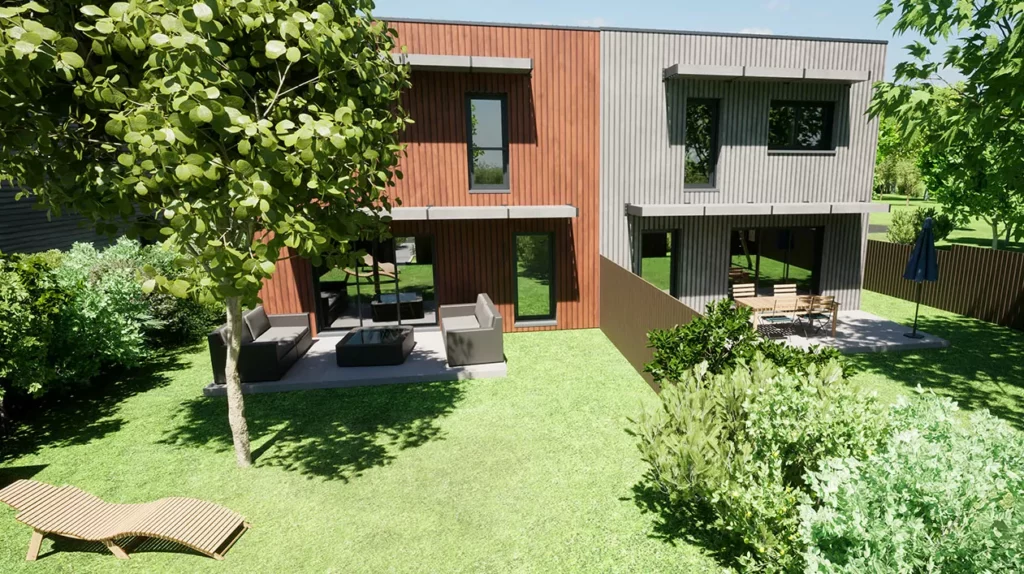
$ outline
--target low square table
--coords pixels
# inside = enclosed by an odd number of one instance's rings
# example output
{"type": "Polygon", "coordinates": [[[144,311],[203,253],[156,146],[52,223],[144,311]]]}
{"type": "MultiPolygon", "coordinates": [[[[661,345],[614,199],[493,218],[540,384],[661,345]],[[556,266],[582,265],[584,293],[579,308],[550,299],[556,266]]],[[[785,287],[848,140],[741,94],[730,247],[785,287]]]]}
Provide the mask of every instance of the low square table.
{"type": "Polygon", "coordinates": [[[410,326],[363,327],[355,329],[346,334],[336,345],[336,359],[338,367],[355,367],[397,365],[404,363],[415,346],[414,329],[410,326]]]}
{"type": "Polygon", "coordinates": [[[371,303],[371,313],[373,322],[390,322],[409,319],[423,319],[425,315],[424,310],[424,301],[421,294],[414,292],[401,292],[398,297],[393,293],[384,293],[375,298],[371,303]]]}

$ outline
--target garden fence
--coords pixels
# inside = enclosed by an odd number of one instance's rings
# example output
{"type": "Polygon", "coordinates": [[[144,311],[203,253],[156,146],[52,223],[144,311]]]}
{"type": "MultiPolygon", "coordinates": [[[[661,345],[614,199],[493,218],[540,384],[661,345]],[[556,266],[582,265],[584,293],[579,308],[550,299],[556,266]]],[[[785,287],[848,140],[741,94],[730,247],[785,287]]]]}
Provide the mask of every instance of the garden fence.
{"type": "MultiPolygon", "coordinates": [[[[954,245],[949,249],[939,249],[938,254],[939,280],[933,283],[925,282],[922,293],[922,304],[1024,331],[1024,253],[954,245]]],[[[916,286],[914,282],[901,278],[913,246],[869,240],[865,266],[864,289],[911,301],[916,301],[916,286]]]]}
{"type": "Polygon", "coordinates": [[[650,376],[642,371],[652,357],[652,350],[647,345],[647,333],[654,329],[666,329],[676,325],[689,323],[698,313],[657,287],[602,256],[601,263],[600,315],[602,330],[619,351],[656,391],[660,389],[650,376]]]}

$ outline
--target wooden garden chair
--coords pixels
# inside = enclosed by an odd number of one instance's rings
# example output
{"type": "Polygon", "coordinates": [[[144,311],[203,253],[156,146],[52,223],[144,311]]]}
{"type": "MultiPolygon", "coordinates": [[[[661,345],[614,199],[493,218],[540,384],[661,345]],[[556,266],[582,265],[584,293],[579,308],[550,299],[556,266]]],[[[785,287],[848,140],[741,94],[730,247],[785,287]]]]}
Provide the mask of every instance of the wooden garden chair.
{"type": "Polygon", "coordinates": [[[814,296],[812,300],[810,308],[804,316],[807,321],[809,326],[814,329],[814,333],[820,333],[826,326],[831,325],[831,335],[834,339],[836,327],[836,302],[834,296],[814,296]]]}
{"type": "Polygon", "coordinates": [[[773,296],[779,298],[797,297],[797,284],[778,284],[773,286],[773,296]]]}
{"type": "Polygon", "coordinates": [[[791,326],[796,324],[798,315],[801,311],[800,303],[797,297],[781,297],[776,299],[774,309],[770,312],[763,313],[760,317],[759,322],[772,327],[779,327],[787,325],[791,326]]]}
{"type": "Polygon", "coordinates": [[[128,559],[129,545],[120,545],[114,541],[131,538],[132,547],[145,538],[156,538],[177,543],[218,560],[250,526],[239,514],[213,503],[191,498],[164,498],[153,502],[138,504],[112,504],[72,486],[58,487],[30,480],[19,480],[0,490],[0,500],[17,510],[16,520],[34,528],[26,558],[29,562],[36,560],[43,538],[50,535],[102,543],[119,559],[128,559]]]}
{"type": "Polygon", "coordinates": [[[732,295],[733,299],[748,298],[755,297],[756,293],[755,284],[751,283],[747,283],[743,284],[734,284],[732,287],[732,295]]]}

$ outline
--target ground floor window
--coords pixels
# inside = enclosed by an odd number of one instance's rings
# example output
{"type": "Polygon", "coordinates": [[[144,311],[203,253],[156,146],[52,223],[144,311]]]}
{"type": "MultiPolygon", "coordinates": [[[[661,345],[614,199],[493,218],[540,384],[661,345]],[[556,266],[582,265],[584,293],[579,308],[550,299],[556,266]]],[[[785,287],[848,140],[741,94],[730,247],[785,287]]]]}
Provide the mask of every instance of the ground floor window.
{"type": "Polygon", "coordinates": [[[729,285],[754,283],[759,293],[770,294],[776,284],[796,284],[799,292],[820,294],[820,268],[823,227],[809,228],[734,229],[731,236],[729,285]]]}
{"type": "Polygon", "coordinates": [[[514,235],[515,295],[515,321],[550,320],[555,319],[554,264],[554,233],[524,233],[514,235]]]}
{"type": "Polygon", "coordinates": [[[674,296],[678,296],[678,291],[676,287],[678,274],[678,233],[673,231],[648,231],[641,234],[639,266],[635,273],[661,290],[674,296]]]}

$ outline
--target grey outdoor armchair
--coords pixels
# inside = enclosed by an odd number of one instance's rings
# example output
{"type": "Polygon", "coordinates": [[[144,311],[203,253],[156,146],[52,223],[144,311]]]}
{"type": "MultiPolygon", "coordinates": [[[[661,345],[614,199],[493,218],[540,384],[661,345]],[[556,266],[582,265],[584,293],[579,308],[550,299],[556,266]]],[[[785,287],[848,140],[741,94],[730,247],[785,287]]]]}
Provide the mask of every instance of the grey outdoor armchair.
{"type": "Polygon", "coordinates": [[[445,305],[440,307],[440,323],[449,366],[459,366],[503,362],[503,318],[487,294],[479,294],[475,304],[445,305]]]}

